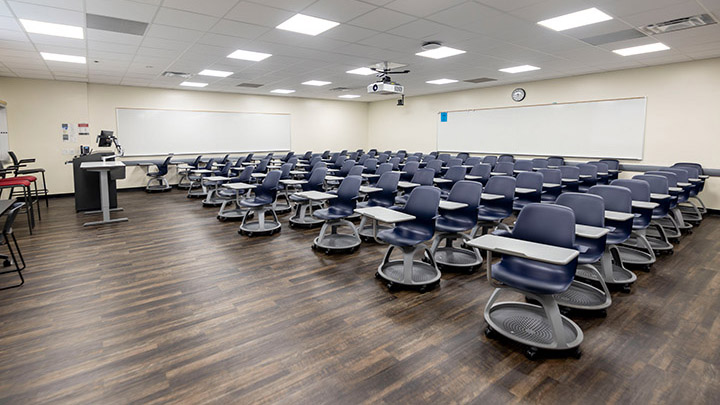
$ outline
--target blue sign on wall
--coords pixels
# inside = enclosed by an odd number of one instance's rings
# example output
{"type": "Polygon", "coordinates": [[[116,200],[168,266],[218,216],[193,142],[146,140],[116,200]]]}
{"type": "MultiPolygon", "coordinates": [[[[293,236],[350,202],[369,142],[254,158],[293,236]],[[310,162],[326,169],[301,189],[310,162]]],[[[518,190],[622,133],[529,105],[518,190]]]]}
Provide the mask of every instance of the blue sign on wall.
{"type": "Polygon", "coordinates": [[[441,122],[447,122],[448,120],[448,113],[446,112],[441,112],[440,114],[440,118],[441,122]]]}

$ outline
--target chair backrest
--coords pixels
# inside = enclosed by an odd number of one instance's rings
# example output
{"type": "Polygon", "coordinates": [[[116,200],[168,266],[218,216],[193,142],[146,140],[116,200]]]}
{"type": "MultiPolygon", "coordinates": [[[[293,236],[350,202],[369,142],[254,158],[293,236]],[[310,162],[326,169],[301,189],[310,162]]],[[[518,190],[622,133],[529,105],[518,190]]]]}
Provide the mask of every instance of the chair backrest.
{"type": "Polygon", "coordinates": [[[347,157],[343,155],[341,155],[335,160],[334,165],[335,166],[339,168],[342,167],[343,163],[347,160],[347,157]]]}
{"type": "Polygon", "coordinates": [[[324,159],[328,159],[330,155],[330,150],[326,150],[322,153],[321,158],[324,159]]]}
{"type": "Polygon", "coordinates": [[[338,198],[333,199],[329,201],[330,206],[341,209],[348,210],[351,212],[356,208],[357,199],[359,195],[359,191],[362,181],[362,176],[348,176],[341,182],[337,190],[337,194],[338,198]]]}
{"type": "MultiPolygon", "coordinates": [[[[3,233],[6,235],[12,233],[12,227],[15,220],[19,211],[25,204],[24,202],[15,202],[9,209],[6,214],[6,219],[3,228],[3,233]]],[[[9,241],[6,242],[10,243],[9,241]]]]}
{"type": "Polygon", "coordinates": [[[532,203],[527,205],[519,214],[512,233],[514,238],[538,243],[573,249],[575,240],[575,215],[572,209],[564,206],[550,204],[532,203]]]}
{"type": "MultiPolygon", "coordinates": [[[[668,195],[668,179],[664,176],[648,174],[643,174],[634,176],[633,179],[642,180],[648,183],[651,193],[668,195]]],[[[659,205],[653,211],[653,215],[663,217],[668,214],[669,210],[675,206],[671,198],[667,199],[657,200],[659,205]]]]}
{"type": "Polygon", "coordinates": [[[19,160],[14,152],[15,151],[8,151],[9,156],[10,156],[13,163],[13,165],[17,166],[19,164],[19,160]]]}
{"type": "Polygon", "coordinates": [[[376,206],[389,207],[393,205],[397,190],[397,186],[400,179],[400,173],[394,172],[386,172],[379,177],[376,187],[383,189],[377,192],[371,193],[368,200],[368,206],[376,206]]]}
{"type": "Polygon", "coordinates": [[[565,206],[571,208],[575,214],[575,220],[577,224],[598,227],[605,227],[605,221],[604,216],[605,206],[604,199],[598,195],[583,193],[570,192],[559,195],[556,201],[557,205],[565,206]]]}
{"type": "Polygon", "coordinates": [[[628,188],[631,192],[631,197],[633,201],[643,201],[647,202],[650,201],[650,196],[651,192],[650,185],[648,182],[641,179],[616,179],[611,182],[611,186],[617,186],[624,187],[628,188]]]}
{"type": "Polygon", "coordinates": [[[311,159],[312,155],[312,151],[306,151],[304,155],[302,157],[303,160],[307,160],[311,159]]]}
{"type": "Polygon", "coordinates": [[[468,204],[467,206],[456,210],[443,211],[443,217],[458,220],[468,223],[472,227],[477,222],[478,206],[480,205],[483,188],[481,183],[471,181],[461,180],[454,184],[448,196],[448,201],[468,204]]]}
{"type": "Polygon", "coordinates": [[[365,161],[364,166],[366,170],[364,171],[368,172],[373,173],[377,170],[378,161],[379,160],[374,158],[370,158],[366,160],[365,161]]]}
{"type": "Polygon", "coordinates": [[[285,163],[283,164],[282,164],[280,169],[281,173],[281,179],[287,179],[291,178],[290,172],[293,168],[293,164],[291,163],[285,163]]]}
{"type": "Polygon", "coordinates": [[[514,156],[509,154],[503,154],[499,156],[497,161],[498,163],[505,162],[513,163],[514,161],[514,156]]]}
{"type": "Polygon", "coordinates": [[[392,166],[392,170],[399,170],[399,165],[401,161],[401,158],[396,156],[390,159],[389,158],[389,162],[392,166]]]}
{"type": "Polygon", "coordinates": [[[214,158],[210,158],[207,162],[204,168],[204,169],[208,170],[212,170],[213,168],[214,158]]]}
{"type": "Polygon", "coordinates": [[[193,167],[197,168],[199,165],[201,161],[202,157],[202,155],[198,155],[193,162],[193,163],[190,164],[191,167],[193,167]]]}
{"type": "Polygon", "coordinates": [[[469,153],[463,152],[459,152],[456,156],[457,159],[461,159],[464,163],[469,157],[469,153]]]}
{"type": "Polygon", "coordinates": [[[246,166],[243,170],[238,176],[234,182],[238,182],[249,183],[252,179],[252,174],[254,170],[254,166],[248,165],[250,166],[246,166]]]}
{"type": "Polygon", "coordinates": [[[464,164],[470,166],[474,166],[483,162],[481,157],[473,156],[475,157],[468,157],[464,162],[464,164]]]}
{"type": "Polygon", "coordinates": [[[247,163],[251,162],[253,159],[254,154],[252,153],[250,153],[246,156],[244,161],[247,163]]]}
{"type": "Polygon", "coordinates": [[[266,158],[266,159],[261,160],[259,164],[256,166],[255,171],[257,173],[261,173],[266,171],[270,160],[270,158],[266,158]]]}
{"type": "Polygon", "coordinates": [[[243,166],[242,164],[244,160],[244,157],[240,156],[236,161],[234,165],[234,167],[238,167],[238,168],[243,166]]]}
{"type": "Polygon", "coordinates": [[[369,159],[371,156],[368,154],[362,154],[357,161],[358,164],[363,166],[367,159],[369,159]]]}
{"type": "Polygon", "coordinates": [[[579,170],[580,170],[579,175],[584,176],[590,176],[591,179],[597,179],[597,176],[598,170],[597,166],[590,164],[578,164],[577,166],[579,170]]]}
{"type": "Polygon", "coordinates": [[[528,172],[533,171],[533,162],[530,160],[520,159],[515,162],[514,169],[515,171],[519,171],[528,172]]]}
{"type": "MultiPolygon", "coordinates": [[[[644,173],[647,175],[655,175],[660,176],[666,178],[668,186],[669,187],[677,187],[677,183],[678,181],[677,176],[674,172],[662,171],[649,171],[644,173]]],[[[666,192],[667,194],[667,189],[666,192]]]]}
{"type": "Polygon", "coordinates": [[[322,158],[319,156],[314,156],[310,159],[309,164],[309,165],[311,168],[313,167],[318,163],[322,161],[322,158]]]}
{"type": "Polygon", "coordinates": [[[339,152],[333,152],[329,158],[329,159],[331,163],[335,163],[340,156],[339,152]]]}
{"type": "Polygon", "coordinates": [[[542,169],[547,168],[549,164],[547,159],[543,158],[535,158],[531,161],[534,169],[542,169]]]}
{"type": "Polygon", "coordinates": [[[700,169],[698,167],[692,166],[678,166],[674,165],[670,168],[676,169],[674,168],[680,168],[686,170],[688,173],[689,178],[697,178],[702,174],[700,169]]]}
{"type": "Polygon", "coordinates": [[[681,183],[685,183],[689,182],[689,178],[690,178],[688,170],[684,168],[678,167],[674,167],[676,168],[663,168],[662,171],[666,171],[668,172],[675,173],[677,177],[677,182],[681,183]]]}
{"type": "Polygon", "coordinates": [[[436,158],[434,155],[430,154],[426,155],[424,155],[421,160],[423,162],[429,162],[436,159],[436,158]]]}
{"type": "Polygon", "coordinates": [[[457,182],[465,178],[466,170],[465,168],[459,165],[451,166],[448,170],[444,176],[445,179],[453,180],[453,183],[457,182]]]}
{"type": "Polygon", "coordinates": [[[523,188],[530,188],[535,190],[537,192],[541,194],[544,180],[543,174],[535,172],[522,172],[517,175],[516,182],[516,187],[523,188]]]}
{"type": "Polygon", "coordinates": [[[601,159],[599,162],[607,164],[609,170],[619,170],[620,165],[618,160],[616,159],[601,159]]]}
{"type": "Polygon", "coordinates": [[[323,191],[324,180],[326,176],[327,172],[327,167],[319,167],[312,170],[308,179],[307,178],[307,182],[302,185],[303,191],[323,191]]]}
{"type": "Polygon", "coordinates": [[[580,169],[576,166],[570,166],[562,165],[558,167],[560,171],[563,179],[572,179],[576,180],[579,179],[580,171],[580,169]]]}
{"type": "Polygon", "coordinates": [[[348,158],[350,160],[356,161],[358,157],[359,153],[356,151],[349,153],[348,158]]]}
{"type": "Polygon", "coordinates": [[[227,161],[224,165],[218,172],[220,176],[228,177],[230,173],[230,169],[233,165],[233,163],[229,161],[227,161]]]}
{"type": "Polygon", "coordinates": [[[392,155],[392,151],[390,150],[386,150],[381,154],[384,154],[390,156],[392,155]]]}
{"type": "Polygon", "coordinates": [[[377,161],[380,164],[386,163],[389,158],[389,154],[387,154],[383,153],[378,156],[377,161]]]}
{"type": "Polygon", "coordinates": [[[411,181],[413,183],[419,184],[423,186],[433,186],[433,180],[435,176],[435,170],[426,167],[418,170],[413,177],[411,181]]]}
{"type": "Polygon", "coordinates": [[[679,163],[675,163],[672,167],[693,167],[699,170],[700,175],[704,174],[702,165],[698,163],[684,162],[677,162],[679,163]]]}
{"type": "Polygon", "coordinates": [[[403,222],[396,224],[396,228],[409,230],[427,240],[433,237],[435,229],[435,220],[438,214],[438,208],[441,194],[439,189],[431,186],[421,186],[413,189],[402,212],[415,216],[414,220],[403,222]]]}
{"type": "Polygon", "coordinates": [[[492,169],[491,165],[486,163],[479,163],[481,164],[474,165],[470,171],[469,175],[477,176],[481,176],[481,177],[486,179],[490,177],[490,172],[491,174],[492,169]]]}
{"type": "Polygon", "coordinates": [[[496,210],[503,212],[506,217],[510,216],[513,211],[513,205],[515,192],[516,180],[513,176],[493,176],[488,181],[484,188],[484,191],[491,194],[503,195],[502,199],[484,201],[482,205],[487,207],[491,207],[496,210]]]}
{"type": "Polygon", "coordinates": [[[459,158],[453,158],[448,160],[447,165],[449,167],[458,166],[463,164],[463,160],[459,158]]]}
{"type": "Polygon", "coordinates": [[[231,155],[227,154],[219,161],[220,164],[224,164],[228,162],[230,156],[231,155]]]}
{"type": "Polygon", "coordinates": [[[392,171],[393,167],[391,163],[381,163],[377,168],[374,174],[381,175],[384,173],[392,171]]]}
{"type": "Polygon", "coordinates": [[[404,150],[399,150],[395,155],[395,157],[399,158],[400,160],[404,159],[407,155],[407,152],[404,150]]]}
{"type": "Polygon", "coordinates": [[[631,192],[628,188],[612,185],[598,185],[591,187],[588,191],[589,194],[597,195],[603,198],[605,203],[605,210],[629,213],[632,211],[632,199],[631,192]]]}
{"type": "Polygon", "coordinates": [[[599,161],[601,162],[588,162],[588,164],[594,165],[597,169],[597,173],[608,173],[609,169],[609,165],[606,163],[599,161]]]}
{"type": "Polygon", "coordinates": [[[514,172],[514,164],[513,162],[503,161],[504,162],[498,161],[493,170],[494,172],[503,173],[512,176],[514,172]]]}
{"type": "MultiPolygon", "coordinates": [[[[351,169],[355,166],[356,162],[354,160],[350,159],[346,159],[343,163],[339,171],[339,176],[344,177],[348,175],[351,169]]],[[[360,170],[362,171],[362,167],[360,170]]]]}
{"type": "Polygon", "coordinates": [[[443,165],[443,161],[438,159],[431,161],[427,163],[426,168],[431,169],[436,173],[434,174],[440,174],[443,165]]]}
{"type": "Polygon", "coordinates": [[[264,200],[269,201],[274,201],[276,197],[279,181],[281,174],[280,170],[273,170],[268,173],[264,179],[260,186],[255,189],[255,193],[256,199],[264,200]]]}
{"type": "Polygon", "coordinates": [[[414,156],[408,156],[406,160],[406,164],[410,162],[419,162],[420,160],[421,159],[417,156],[413,155],[414,156]]]}
{"type": "Polygon", "coordinates": [[[559,156],[551,156],[553,157],[548,157],[548,166],[558,167],[560,166],[564,166],[565,164],[564,158],[559,156]]]}
{"type": "Polygon", "coordinates": [[[364,167],[360,165],[354,165],[350,170],[347,175],[349,176],[354,175],[360,176],[363,173],[364,167]]]}
{"type": "Polygon", "coordinates": [[[169,156],[163,161],[164,162],[156,167],[158,167],[158,171],[161,175],[165,175],[167,174],[169,169],[169,165],[173,157],[174,156],[169,156]]]}
{"type": "Polygon", "coordinates": [[[417,152],[413,153],[413,156],[417,157],[418,159],[422,159],[424,155],[422,152],[417,152]]]}
{"type": "Polygon", "coordinates": [[[440,160],[446,164],[448,163],[451,158],[451,155],[447,153],[437,154],[437,159],[440,160]]]}
{"type": "Polygon", "coordinates": [[[498,159],[497,156],[485,156],[482,161],[484,163],[493,166],[496,164],[498,159]]]}
{"type": "Polygon", "coordinates": [[[282,161],[287,162],[294,154],[294,152],[290,151],[282,158],[281,159],[282,161]]]}
{"type": "Polygon", "coordinates": [[[405,180],[411,180],[412,178],[419,169],[419,161],[409,161],[408,159],[408,161],[403,168],[404,173],[400,176],[405,180]]]}
{"type": "Polygon", "coordinates": [[[562,172],[560,169],[556,169],[540,168],[537,172],[543,175],[543,182],[546,183],[557,184],[561,184],[563,176],[562,177],[562,172]]]}

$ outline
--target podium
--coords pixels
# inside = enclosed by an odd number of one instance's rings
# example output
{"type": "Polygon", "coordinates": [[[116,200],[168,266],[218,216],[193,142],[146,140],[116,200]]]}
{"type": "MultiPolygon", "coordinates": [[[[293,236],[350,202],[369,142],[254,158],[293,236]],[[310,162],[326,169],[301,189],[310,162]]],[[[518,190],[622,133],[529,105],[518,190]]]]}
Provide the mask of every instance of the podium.
{"type": "MultiPolygon", "coordinates": [[[[97,172],[99,175],[99,191],[101,204],[99,211],[89,211],[85,214],[102,213],[103,217],[102,221],[96,221],[84,223],[83,226],[103,225],[105,224],[128,221],[128,218],[120,218],[110,219],[110,213],[111,209],[110,204],[110,192],[109,188],[110,176],[110,172],[115,169],[121,168],[124,170],[125,166],[124,163],[117,161],[106,161],[94,162],[84,162],[80,164],[80,169],[90,172],[97,172]]],[[[123,209],[115,207],[113,210],[118,211],[123,209]]]]}
{"type": "MultiPolygon", "coordinates": [[[[102,161],[102,157],[111,155],[111,153],[94,153],[82,156],[77,156],[72,160],[73,166],[74,188],[75,206],[76,212],[101,210],[101,205],[100,192],[99,173],[81,169],[81,164],[85,162],[98,162],[102,161]]],[[[110,172],[111,176],[108,183],[109,199],[110,209],[117,208],[116,187],[115,179],[120,179],[125,177],[125,167],[114,169],[110,172]]]]}

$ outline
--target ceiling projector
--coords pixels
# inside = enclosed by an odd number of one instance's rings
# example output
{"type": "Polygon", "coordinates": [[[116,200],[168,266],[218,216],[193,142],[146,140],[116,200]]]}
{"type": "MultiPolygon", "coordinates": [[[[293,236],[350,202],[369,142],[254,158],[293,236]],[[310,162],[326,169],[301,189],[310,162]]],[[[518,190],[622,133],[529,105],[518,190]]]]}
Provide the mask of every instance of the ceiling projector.
{"type": "Polygon", "coordinates": [[[392,82],[379,81],[371,84],[367,88],[367,92],[371,94],[378,94],[385,95],[396,94],[400,94],[400,95],[404,93],[404,87],[396,83],[392,82]]]}

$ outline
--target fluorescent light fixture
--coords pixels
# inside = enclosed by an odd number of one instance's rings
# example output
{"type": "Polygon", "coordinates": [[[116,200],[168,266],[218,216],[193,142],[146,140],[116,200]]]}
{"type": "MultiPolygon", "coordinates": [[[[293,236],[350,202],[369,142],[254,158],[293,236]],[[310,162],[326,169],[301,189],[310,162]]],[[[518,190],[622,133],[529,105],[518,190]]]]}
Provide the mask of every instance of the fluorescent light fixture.
{"type": "Polygon", "coordinates": [[[454,83],[458,82],[458,80],[450,79],[442,78],[444,79],[440,79],[427,81],[425,82],[429,84],[442,85],[447,84],[454,83]]]}
{"type": "Polygon", "coordinates": [[[312,80],[301,83],[304,85],[315,86],[321,87],[319,86],[324,86],[330,84],[331,84],[331,82],[315,80],[312,80]]]}
{"type": "Polygon", "coordinates": [[[499,69],[499,71],[507,73],[518,73],[530,71],[539,70],[540,68],[535,66],[529,65],[520,65],[522,66],[518,66],[507,68],[499,69]]]}
{"type": "Polygon", "coordinates": [[[557,31],[562,31],[578,27],[597,23],[605,21],[612,20],[612,17],[599,10],[596,8],[590,8],[588,9],[572,13],[549,19],[538,22],[538,24],[557,31]]]}
{"type": "Polygon", "coordinates": [[[206,87],[208,84],[209,83],[195,82],[186,81],[179,84],[182,86],[191,87],[195,87],[199,88],[206,87]]]}
{"type": "Polygon", "coordinates": [[[439,59],[466,53],[466,51],[452,48],[450,47],[442,46],[438,48],[416,53],[416,55],[435,59],[439,59]]]}
{"type": "Polygon", "coordinates": [[[278,29],[300,33],[313,36],[317,35],[330,29],[336,27],[340,23],[332,21],[300,14],[296,14],[276,27],[278,29]]]}
{"type": "Polygon", "coordinates": [[[62,24],[50,23],[32,20],[23,19],[19,19],[25,30],[29,33],[33,33],[56,36],[79,39],[84,39],[84,33],[82,27],[66,25],[62,24]]]}
{"type": "Polygon", "coordinates": [[[346,73],[366,76],[367,75],[377,74],[378,72],[366,67],[362,67],[360,68],[359,68],[347,71],[346,73]]]}
{"type": "Polygon", "coordinates": [[[255,62],[261,61],[273,55],[272,54],[243,50],[237,50],[226,57],[230,58],[244,60],[253,61],[257,61],[255,62]]]}
{"type": "Polygon", "coordinates": [[[233,72],[225,71],[213,70],[209,69],[205,69],[198,73],[198,75],[208,76],[219,77],[227,77],[233,74],[233,72]]]}
{"type": "Polygon", "coordinates": [[[295,92],[295,90],[285,89],[275,89],[271,91],[271,93],[284,94],[290,94],[295,92]]]}
{"type": "Polygon", "coordinates": [[[348,94],[344,95],[337,96],[340,98],[347,99],[353,99],[361,97],[360,95],[348,94]]]}
{"type": "Polygon", "coordinates": [[[82,64],[86,64],[86,58],[83,56],[79,56],[59,54],[42,52],[40,53],[44,60],[51,61],[65,62],[82,64]]]}
{"type": "Polygon", "coordinates": [[[659,42],[651,44],[632,47],[615,50],[612,51],[615,53],[624,56],[629,56],[634,55],[654,52],[667,50],[671,48],[659,42]]]}

